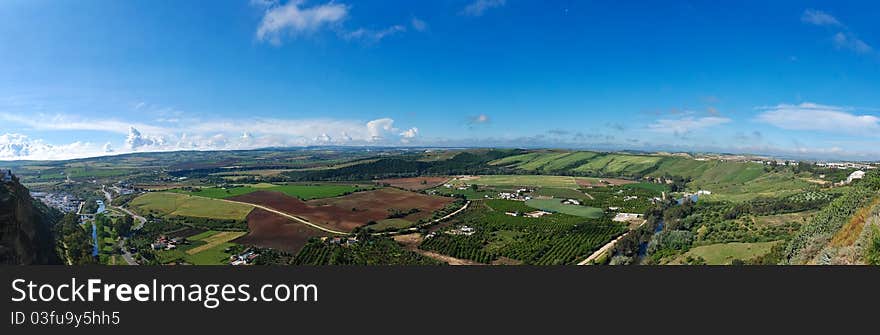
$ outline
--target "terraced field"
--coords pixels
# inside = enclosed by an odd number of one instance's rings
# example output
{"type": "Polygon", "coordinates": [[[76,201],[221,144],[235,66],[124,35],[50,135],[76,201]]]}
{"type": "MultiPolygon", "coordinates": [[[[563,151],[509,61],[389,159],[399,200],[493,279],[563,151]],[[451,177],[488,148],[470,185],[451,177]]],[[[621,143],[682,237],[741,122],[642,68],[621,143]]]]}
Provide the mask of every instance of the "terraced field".
{"type": "MultiPolygon", "coordinates": [[[[652,177],[675,176],[691,179],[688,189],[695,190],[705,189],[712,192],[711,200],[744,201],[763,196],[783,196],[793,194],[809,188],[809,183],[789,172],[766,172],[763,164],[714,160],[698,160],[689,158],[654,155],[638,155],[613,153],[541,151],[507,157],[492,162],[489,164],[521,170],[545,173],[559,173],[581,175],[619,177],[635,177],[648,176],[652,177]]],[[[561,187],[557,184],[542,186],[561,187]]]]}
{"type": "Polygon", "coordinates": [[[454,181],[453,184],[460,184],[464,183],[495,187],[542,187],[565,188],[570,188],[574,189],[578,188],[578,181],[594,182],[599,183],[597,178],[578,177],[562,176],[540,175],[483,175],[481,176],[474,176],[464,180],[460,179],[454,181]]]}

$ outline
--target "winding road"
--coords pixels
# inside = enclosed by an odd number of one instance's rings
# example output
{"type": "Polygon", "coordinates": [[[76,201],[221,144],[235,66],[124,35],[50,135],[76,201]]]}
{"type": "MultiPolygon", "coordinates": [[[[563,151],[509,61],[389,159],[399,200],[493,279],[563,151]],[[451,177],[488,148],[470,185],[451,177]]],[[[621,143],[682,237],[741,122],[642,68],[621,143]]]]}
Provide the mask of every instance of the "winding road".
{"type": "MultiPolygon", "coordinates": [[[[110,207],[115,208],[133,217],[138,223],[131,229],[136,230],[141,229],[146,222],[145,218],[136,214],[125,208],[120,206],[113,206],[112,203],[113,198],[111,193],[107,191],[105,185],[102,185],[101,191],[103,192],[105,197],[107,201],[106,206],[110,207]]],[[[125,261],[128,265],[138,265],[132,254],[124,247],[126,239],[128,238],[124,237],[117,243],[119,247],[123,252],[122,256],[125,261]]]]}

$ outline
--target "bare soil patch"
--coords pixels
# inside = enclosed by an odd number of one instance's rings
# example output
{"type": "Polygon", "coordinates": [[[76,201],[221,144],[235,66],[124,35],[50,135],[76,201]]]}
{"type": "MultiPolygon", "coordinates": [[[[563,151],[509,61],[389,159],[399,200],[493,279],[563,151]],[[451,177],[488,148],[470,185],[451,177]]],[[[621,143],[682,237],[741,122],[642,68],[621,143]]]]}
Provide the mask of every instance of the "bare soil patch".
{"type": "Polygon", "coordinates": [[[419,211],[401,218],[414,222],[431,216],[433,212],[442,208],[454,200],[450,198],[432,196],[391,188],[360,192],[340,197],[310,200],[305,202],[278,192],[268,191],[259,191],[244,195],[228,198],[230,200],[261,205],[299,217],[315,224],[336,230],[345,231],[351,231],[372,221],[378,221],[389,218],[393,210],[408,211],[416,207],[419,211]]]}
{"type": "Polygon", "coordinates": [[[328,236],[328,233],[301,223],[294,221],[282,216],[262,209],[256,208],[247,217],[249,232],[248,234],[233,241],[235,243],[282,250],[292,253],[297,253],[307,243],[310,238],[315,237],[328,236]]]}

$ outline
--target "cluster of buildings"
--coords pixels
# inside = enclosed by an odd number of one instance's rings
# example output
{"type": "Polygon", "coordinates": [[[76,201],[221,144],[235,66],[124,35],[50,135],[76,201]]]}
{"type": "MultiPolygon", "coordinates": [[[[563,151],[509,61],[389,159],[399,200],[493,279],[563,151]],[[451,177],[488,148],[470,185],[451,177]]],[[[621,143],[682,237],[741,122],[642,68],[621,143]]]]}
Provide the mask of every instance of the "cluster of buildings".
{"type": "Polygon", "coordinates": [[[514,212],[505,212],[506,215],[517,217],[521,216],[525,217],[534,218],[538,218],[543,217],[543,216],[552,214],[553,213],[541,210],[540,210],[530,212],[526,213],[514,212]]]}
{"type": "Polygon", "coordinates": [[[515,190],[514,192],[502,192],[498,193],[498,198],[501,199],[507,200],[526,201],[532,198],[527,194],[531,192],[531,190],[524,188],[515,190]]]}
{"type": "Polygon", "coordinates": [[[230,256],[230,265],[236,266],[241,265],[250,265],[260,256],[253,248],[249,248],[240,254],[230,256]]]}
{"type": "Polygon", "coordinates": [[[350,246],[356,244],[359,240],[355,237],[322,237],[321,239],[325,244],[332,245],[350,246]]]}
{"type": "Polygon", "coordinates": [[[443,187],[450,189],[454,187],[455,189],[460,190],[466,190],[470,188],[470,185],[465,184],[457,186],[457,187],[452,184],[448,183],[444,184],[443,183],[443,187]]]}
{"type": "Polygon", "coordinates": [[[449,231],[447,233],[454,235],[459,235],[470,236],[474,234],[475,233],[475,229],[466,225],[457,228],[449,231]]]}
{"type": "Polygon", "coordinates": [[[876,166],[865,164],[860,163],[844,162],[820,162],[816,163],[816,167],[824,167],[834,169],[856,169],[865,170],[878,168],[876,166]]]}
{"type": "Polygon", "coordinates": [[[612,221],[619,222],[627,222],[643,218],[643,214],[627,213],[617,213],[613,219],[612,220],[612,221]]]}
{"type": "Polygon", "coordinates": [[[796,161],[784,160],[777,160],[769,159],[765,160],[759,159],[754,159],[749,162],[756,163],[766,165],[771,165],[775,164],[781,166],[796,166],[800,164],[796,161]]]}
{"type": "Polygon", "coordinates": [[[82,199],[63,193],[31,192],[32,197],[42,202],[48,206],[56,209],[64,213],[77,213],[82,203],[82,199]]]}
{"type": "Polygon", "coordinates": [[[155,250],[169,250],[176,249],[178,245],[189,243],[186,238],[178,237],[170,239],[163,235],[157,238],[155,242],[151,243],[151,248],[155,250]]]}

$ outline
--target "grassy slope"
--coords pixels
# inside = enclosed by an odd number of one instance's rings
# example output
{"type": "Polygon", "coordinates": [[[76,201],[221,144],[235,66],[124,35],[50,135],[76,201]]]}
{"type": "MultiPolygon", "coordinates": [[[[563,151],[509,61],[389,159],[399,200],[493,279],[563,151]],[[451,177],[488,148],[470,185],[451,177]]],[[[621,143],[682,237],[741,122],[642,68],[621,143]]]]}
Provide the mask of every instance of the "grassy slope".
{"type": "Polygon", "coordinates": [[[742,162],[728,162],[716,160],[697,160],[688,158],[622,154],[613,153],[603,154],[588,152],[561,153],[557,152],[534,152],[505,158],[491,163],[528,171],[536,171],[545,173],[549,171],[618,176],[636,176],[640,175],[657,176],[678,176],[693,179],[689,186],[692,190],[705,189],[713,192],[712,199],[717,200],[744,201],[760,196],[785,196],[807,188],[811,185],[791,173],[766,173],[762,164],[742,162]],[[574,162],[581,164],[573,167],[574,162]]]}
{"type": "Polygon", "coordinates": [[[770,253],[771,248],[780,241],[775,241],[771,242],[747,243],[736,242],[728,243],[723,243],[701,246],[693,248],[683,255],[680,260],[687,256],[699,256],[706,260],[707,264],[712,265],[725,265],[730,264],[733,259],[747,260],[770,253]]]}

